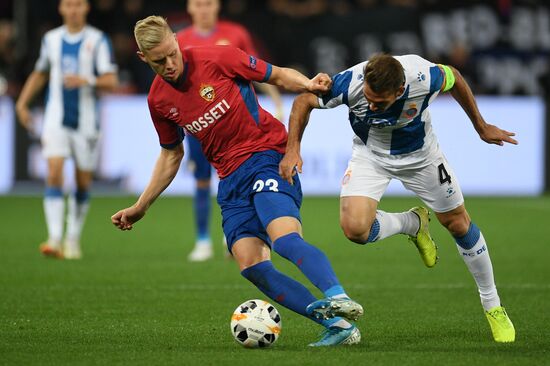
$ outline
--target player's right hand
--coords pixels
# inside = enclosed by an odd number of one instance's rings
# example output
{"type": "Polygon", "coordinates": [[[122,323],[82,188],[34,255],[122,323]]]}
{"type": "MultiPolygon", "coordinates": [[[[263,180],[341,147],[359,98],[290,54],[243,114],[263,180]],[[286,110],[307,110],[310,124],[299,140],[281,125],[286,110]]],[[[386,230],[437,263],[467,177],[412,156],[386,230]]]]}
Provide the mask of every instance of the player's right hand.
{"type": "Polygon", "coordinates": [[[111,216],[111,220],[114,225],[121,230],[125,231],[126,230],[130,230],[133,228],[133,224],[141,219],[145,214],[145,212],[136,208],[137,207],[134,206],[121,210],[111,216]]]}
{"type": "Polygon", "coordinates": [[[297,172],[302,174],[302,168],[303,162],[299,152],[296,152],[288,149],[284,156],[279,165],[279,173],[282,178],[286,180],[293,186],[293,177],[297,172]]]}
{"type": "Polygon", "coordinates": [[[310,80],[308,87],[308,91],[317,94],[325,94],[331,89],[332,85],[332,80],[328,74],[324,73],[318,73],[315,77],[310,80]]]}
{"type": "Polygon", "coordinates": [[[33,130],[32,129],[32,115],[28,107],[20,105],[16,105],[16,113],[19,121],[22,126],[29,131],[33,130]]]}

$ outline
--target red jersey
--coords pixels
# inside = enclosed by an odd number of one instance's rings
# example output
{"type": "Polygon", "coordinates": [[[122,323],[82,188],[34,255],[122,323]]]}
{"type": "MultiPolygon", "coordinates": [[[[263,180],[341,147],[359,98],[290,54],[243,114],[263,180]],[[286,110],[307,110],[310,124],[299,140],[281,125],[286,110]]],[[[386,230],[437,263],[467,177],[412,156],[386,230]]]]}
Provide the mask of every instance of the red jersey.
{"type": "Polygon", "coordinates": [[[237,48],[225,46],[212,46],[208,47],[196,47],[182,50],[184,69],[181,79],[176,86],[156,75],[147,98],[153,122],[159,136],[160,144],[165,148],[173,148],[183,141],[183,132],[194,135],[200,142],[204,154],[217,171],[220,178],[228,176],[255,152],[271,150],[284,154],[287,136],[285,126],[259,105],[251,81],[263,82],[268,80],[271,74],[271,64],[247,54],[237,48]]]}
{"type": "Polygon", "coordinates": [[[215,28],[209,34],[201,34],[192,26],[185,28],[177,33],[177,38],[181,48],[186,48],[199,46],[228,45],[239,48],[245,52],[252,55],[257,56],[251,37],[247,30],[239,24],[227,21],[218,21],[215,28]]]}

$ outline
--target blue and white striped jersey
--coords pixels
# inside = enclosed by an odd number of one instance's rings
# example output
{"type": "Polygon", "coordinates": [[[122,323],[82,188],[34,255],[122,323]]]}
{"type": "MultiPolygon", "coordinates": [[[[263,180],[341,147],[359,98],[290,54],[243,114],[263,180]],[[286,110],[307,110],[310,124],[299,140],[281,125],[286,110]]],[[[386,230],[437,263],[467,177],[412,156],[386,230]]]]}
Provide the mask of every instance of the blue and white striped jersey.
{"type": "Polygon", "coordinates": [[[63,86],[63,76],[71,74],[86,78],[92,78],[107,73],[116,72],[117,68],[114,62],[114,57],[110,41],[104,33],[91,26],[85,26],[83,30],[76,34],[70,34],[64,25],[47,32],[43,38],[39,57],[35,66],[35,71],[49,72],[49,80],[44,121],[44,130],[58,129],[62,126],[74,129],[86,136],[97,136],[99,127],[96,92],[95,87],[89,86],[73,89],[68,89],[63,86]]]}
{"type": "Polygon", "coordinates": [[[368,61],[356,65],[334,76],[332,89],[328,94],[319,99],[320,108],[333,108],[345,103],[349,108],[349,121],[356,136],[355,143],[362,143],[380,159],[384,160],[393,165],[407,165],[425,163],[428,155],[432,151],[438,149],[437,140],[432,131],[431,120],[428,107],[438,94],[444,80],[444,75],[437,65],[426,60],[416,55],[393,56],[403,65],[406,80],[404,93],[384,112],[374,112],[369,110],[367,101],[363,93],[363,86],[364,68],[368,61]]]}

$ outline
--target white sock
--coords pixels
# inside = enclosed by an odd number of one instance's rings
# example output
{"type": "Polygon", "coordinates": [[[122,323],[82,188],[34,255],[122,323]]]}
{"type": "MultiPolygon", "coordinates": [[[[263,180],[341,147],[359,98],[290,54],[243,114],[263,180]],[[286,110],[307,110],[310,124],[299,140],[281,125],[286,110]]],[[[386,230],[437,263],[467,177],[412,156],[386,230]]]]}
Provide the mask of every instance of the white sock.
{"type": "Polygon", "coordinates": [[[45,196],[43,203],[48,233],[48,244],[55,248],[59,248],[61,241],[63,232],[64,220],[64,216],[65,206],[64,197],[57,197],[45,196]]]}
{"type": "Polygon", "coordinates": [[[498,295],[494,279],[492,265],[487,246],[482,233],[480,232],[479,238],[475,245],[470,249],[465,249],[457,244],[458,250],[477,285],[482,305],[485,310],[488,310],[496,306],[500,306],[500,299],[498,295]]]}
{"type": "Polygon", "coordinates": [[[79,202],[75,199],[74,195],[70,195],[68,202],[67,231],[67,240],[77,243],[79,242],[83,226],[89,207],[89,200],[79,202]]]}
{"type": "Polygon", "coordinates": [[[371,229],[371,237],[374,233],[372,229],[376,230],[375,225],[378,225],[378,234],[373,239],[369,236],[369,242],[378,241],[393,235],[398,234],[416,235],[418,231],[420,223],[418,216],[414,212],[388,213],[377,209],[376,215],[376,219],[371,229]]]}

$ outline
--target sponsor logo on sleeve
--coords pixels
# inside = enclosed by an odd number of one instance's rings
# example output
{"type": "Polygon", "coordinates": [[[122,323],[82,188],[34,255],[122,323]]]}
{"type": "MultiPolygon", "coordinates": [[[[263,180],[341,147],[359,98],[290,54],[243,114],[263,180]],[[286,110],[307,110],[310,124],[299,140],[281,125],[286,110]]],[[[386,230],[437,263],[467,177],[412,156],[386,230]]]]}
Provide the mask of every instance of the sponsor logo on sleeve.
{"type": "Polygon", "coordinates": [[[250,68],[255,70],[257,66],[257,59],[253,56],[249,56],[249,66],[250,68]]]}

